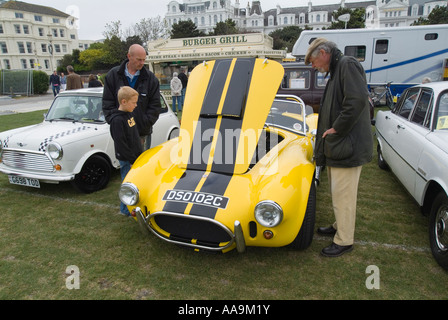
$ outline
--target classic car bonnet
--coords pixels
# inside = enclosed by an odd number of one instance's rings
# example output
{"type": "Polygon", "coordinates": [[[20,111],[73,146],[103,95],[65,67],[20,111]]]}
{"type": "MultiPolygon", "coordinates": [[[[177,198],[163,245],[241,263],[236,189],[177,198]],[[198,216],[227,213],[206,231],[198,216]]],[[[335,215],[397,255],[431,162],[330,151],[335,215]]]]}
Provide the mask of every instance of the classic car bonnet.
{"type": "Polygon", "coordinates": [[[205,62],[197,66],[190,75],[183,112],[179,144],[179,152],[180,166],[187,169],[209,171],[227,174],[242,174],[247,171],[255,151],[267,117],[284,74],[284,69],[280,64],[274,61],[260,59],[240,58],[205,62]]]}
{"type": "Polygon", "coordinates": [[[91,131],[96,129],[95,128],[86,124],[76,123],[69,123],[72,125],[67,125],[67,122],[57,122],[51,123],[45,122],[37,125],[24,128],[24,130],[13,131],[5,138],[3,147],[28,150],[39,151],[43,152],[48,144],[53,141],[59,141],[60,143],[64,143],[68,141],[77,141],[81,139],[86,135],[91,135],[91,131]]]}

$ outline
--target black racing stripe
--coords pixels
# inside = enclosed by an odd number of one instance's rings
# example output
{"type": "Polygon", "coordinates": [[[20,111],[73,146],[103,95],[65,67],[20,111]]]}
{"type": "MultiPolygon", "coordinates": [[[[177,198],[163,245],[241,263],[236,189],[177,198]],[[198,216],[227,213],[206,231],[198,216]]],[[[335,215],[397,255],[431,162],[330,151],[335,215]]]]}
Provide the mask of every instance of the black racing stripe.
{"type": "Polygon", "coordinates": [[[248,58],[246,59],[238,59],[235,64],[235,66],[229,86],[228,93],[225,100],[222,112],[222,116],[236,117],[240,118],[243,116],[247,100],[248,93],[252,76],[255,63],[255,58],[248,58]]]}
{"type": "Polygon", "coordinates": [[[230,58],[225,60],[219,60],[215,62],[214,68],[211,75],[206,93],[204,99],[201,111],[201,116],[212,116],[217,114],[218,108],[228,75],[232,61],[230,58]]]}
{"type": "MultiPolygon", "coordinates": [[[[173,189],[179,190],[194,191],[202,178],[204,173],[200,171],[190,170],[186,170],[173,189]]],[[[179,213],[184,213],[188,204],[188,203],[177,202],[171,201],[167,201],[163,209],[163,211],[179,213]]]]}
{"type": "Polygon", "coordinates": [[[205,171],[207,168],[208,159],[210,154],[211,147],[213,140],[213,134],[216,127],[217,121],[217,117],[211,118],[201,118],[196,129],[191,148],[190,152],[189,161],[187,165],[187,169],[194,170],[200,170],[205,171]]]}
{"type": "MultiPolygon", "coordinates": [[[[232,177],[231,175],[224,175],[211,172],[208,176],[201,189],[200,192],[208,193],[222,196],[226,191],[232,177]]],[[[213,219],[215,218],[218,209],[212,207],[194,204],[190,211],[190,215],[206,217],[213,219]]]]}

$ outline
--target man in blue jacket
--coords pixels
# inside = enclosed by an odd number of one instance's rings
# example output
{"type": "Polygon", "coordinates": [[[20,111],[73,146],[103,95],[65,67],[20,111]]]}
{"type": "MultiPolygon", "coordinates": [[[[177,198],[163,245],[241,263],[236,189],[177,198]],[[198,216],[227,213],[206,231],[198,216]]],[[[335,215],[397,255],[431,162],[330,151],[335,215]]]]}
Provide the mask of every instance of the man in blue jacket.
{"type": "Polygon", "coordinates": [[[358,187],[362,166],[372,160],[373,152],[373,139],[371,126],[366,77],[364,69],[354,57],[344,56],[334,43],[323,38],[318,38],[311,43],[305,58],[305,63],[310,64],[320,72],[330,74],[321,103],[319,114],[315,152],[316,165],[327,168],[334,213],[336,222],[332,226],[317,229],[319,234],[329,236],[334,236],[332,244],[322,250],[322,255],[329,257],[337,257],[353,249],[356,216],[357,196],[358,187]]]}
{"type": "Polygon", "coordinates": [[[127,59],[119,66],[112,68],[106,76],[105,81],[103,95],[103,112],[108,123],[110,123],[111,115],[118,110],[119,104],[117,94],[120,88],[124,86],[130,86],[139,93],[139,97],[137,107],[133,112],[140,136],[142,140],[144,150],[150,149],[152,128],[158,118],[161,107],[160,96],[160,85],[158,80],[155,75],[144,67],[147,55],[145,49],[140,45],[135,44],[130,47],[127,55],[127,59]]]}

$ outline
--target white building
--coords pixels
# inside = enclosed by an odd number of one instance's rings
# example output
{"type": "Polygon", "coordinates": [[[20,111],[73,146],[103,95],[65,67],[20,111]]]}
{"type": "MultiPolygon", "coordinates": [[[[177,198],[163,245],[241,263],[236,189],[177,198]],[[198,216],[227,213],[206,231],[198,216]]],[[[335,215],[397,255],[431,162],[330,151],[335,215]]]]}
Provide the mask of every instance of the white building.
{"type": "Polygon", "coordinates": [[[426,18],[436,6],[447,6],[447,0],[378,0],[351,2],[343,0],[335,0],[335,4],[321,5],[314,5],[310,0],[306,6],[301,6],[285,8],[278,7],[263,12],[262,1],[251,1],[245,6],[237,0],[232,5],[231,0],[186,0],[182,2],[174,0],[169,2],[167,13],[165,17],[169,28],[174,24],[181,21],[190,20],[196,24],[197,28],[207,34],[212,31],[218,22],[223,22],[229,18],[235,21],[240,29],[250,32],[260,32],[269,33],[283,27],[290,26],[310,27],[314,29],[322,29],[331,25],[333,21],[332,13],[341,7],[345,7],[353,9],[362,7],[366,8],[370,6],[377,8],[379,16],[378,27],[398,27],[409,26],[420,17],[426,18]]]}
{"type": "Polygon", "coordinates": [[[32,69],[44,71],[50,75],[57,67],[59,62],[65,54],[71,54],[74,49],[84,50],[90,45],[90,41],[79,41],[76,26],[76,21],[72,16],[50,7],[31,4],[19,1],[0,1],[0,69],[32,69]]]}

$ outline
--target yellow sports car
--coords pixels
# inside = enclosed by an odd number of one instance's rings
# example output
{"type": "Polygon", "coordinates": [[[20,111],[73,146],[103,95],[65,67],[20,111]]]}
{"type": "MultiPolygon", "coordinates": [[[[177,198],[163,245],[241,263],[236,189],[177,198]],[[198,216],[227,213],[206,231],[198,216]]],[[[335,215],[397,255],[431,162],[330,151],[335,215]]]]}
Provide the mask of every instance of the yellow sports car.
{"type": "Polygon", "coordinates": [[[179,138],[175,139],[149,150],[140,156],[123,182],[119,192],[120,200],[128,206],[133,215],[143,227],[165,241],[199,250],[227,252],[235,248],[240,252],[244,252],[247,246],[278,247],[291,245],[298,249],[305,249],[311,244],[315,218],[316,180],[317,172],[313,156],[315,131],[317,124],[317,115],[298,98],[293,96],[275,96],[285,71],[280,64],[271,60],[241,58],[205,62],[194,69],[189,79],[179,138]]]}

